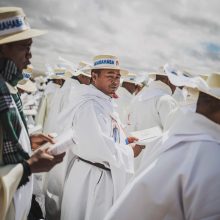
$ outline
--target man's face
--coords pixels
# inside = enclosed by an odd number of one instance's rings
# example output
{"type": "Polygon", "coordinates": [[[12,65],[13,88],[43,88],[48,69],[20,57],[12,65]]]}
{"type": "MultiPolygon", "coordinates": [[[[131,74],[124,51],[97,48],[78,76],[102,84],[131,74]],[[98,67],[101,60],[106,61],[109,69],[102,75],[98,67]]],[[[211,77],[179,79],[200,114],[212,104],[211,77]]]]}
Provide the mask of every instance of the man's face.
{"type": "Polygon", "coordinates": [[[26,39],[28,40],[24,40],[10,43],[3,45],[2,44],[2,48],[1,52],[3,57],[8,59],[12,60],[20,71],[21,71],[26,68],[27,68],[27,65],[30,64],[30,60],[32,56],[30,50],[32,42],[32,39],[26,39]]]}
{"type": "Polygon", "coordinates": [[[95,73],[92,73],[92,77],[93,83],[97,89],[98,89],[107,95],[111,96],[111,95],[115,93],[118,88],[120,84],[120,79],[121,75],[120,74],[120,70],[102,69],[99,75],[95,73]]]}
{"type": "Polygon", "coordinates": [[[87,85],[91,84],[90,83],[90,80],[91,78],[87,76],[80,74],[78,77],[81,83],[87,85]]]}

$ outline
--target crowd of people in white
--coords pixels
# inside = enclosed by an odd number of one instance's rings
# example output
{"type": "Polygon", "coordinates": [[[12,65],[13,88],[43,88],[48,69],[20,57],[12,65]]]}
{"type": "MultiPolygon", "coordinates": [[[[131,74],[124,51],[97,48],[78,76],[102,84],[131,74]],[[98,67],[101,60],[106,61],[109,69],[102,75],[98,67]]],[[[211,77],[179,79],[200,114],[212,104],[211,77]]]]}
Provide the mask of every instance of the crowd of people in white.
{"type": "MultiPolygon", "coordinates": [[[[140,75],[121,68],[118,57],[111,55],[99,55],[94,57],[91,63],[80,61],[76,70],[65,64],[59,64],[48,72],[38,71],[36,67],[26,67],[23,71],[23,78],[14,86],[20,95],[29,135],[35,135],[42,132],[50,137],[55,143],[46,144],[50,147],[59,146],[60,153],[66,152],[62,162],[55,166],[47,173],[39,172],[33,174],[33,194],[42,211],[42,218],[50,220],[142,220],[161,220],[184,219],[193,220],[200,219],[215,220],[220,219],[220,159],[220,73],[213,73],[201,75],[189,73],[174,66],[166,64],[154,72],[148,72],[140,75]]],[[[3,194],[7,194],[2,186],[5,180],[0,180],[1,204],[5,202],[3,194]]],[[[17,215],[19,207],[14,196],[15,206],[15,219],[22,220],[23,214],[17,215]]],[[[44,146],[31,144],[33,152],[44,146]]],[[[5,47],[0,47],[0,52],[4,51],[5,47]]],[[[2,147],[4,151],[4,135],[2,147]]]]}

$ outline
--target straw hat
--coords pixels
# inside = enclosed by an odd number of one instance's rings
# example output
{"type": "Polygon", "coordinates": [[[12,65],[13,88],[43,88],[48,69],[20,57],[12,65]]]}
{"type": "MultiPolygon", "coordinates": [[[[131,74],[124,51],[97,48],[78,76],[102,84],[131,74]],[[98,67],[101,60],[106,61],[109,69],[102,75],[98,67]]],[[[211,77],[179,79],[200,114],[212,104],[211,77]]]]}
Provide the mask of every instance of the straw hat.
{"type": "Polygon", "coordinates": [[[129,72],[128,76],[125,76],[121,78],[122,80],[122,82],[120,83],[126,82],[138,85],[142,85],[143,78],[133,73],[130,74],[129,72]]]}
{"type": "Polygon", "coordinates": [[[36,92],[37,90],[36,84],[32,82],[32,81],[28,79],[29,80],[25,80],[25,84],[23,80],[19,81],[17,85],[17,88],[19,88],[29,93],[36,92]]]}
{"type": "Polygon", "coordinates": [[[18,88],[19,88],[27,92],[36,92],[37,90],[36,84],[31,81],[30,79],[32,76],[32,74],[30,70],[31,69],[27,69],[23,71],[23,79],[18,82],[17,87],[18,88]]]}
{"type": "Polygon", "coordinates": [[[47,78],[52,79],[60,79],[67,80],[65,79],[69,78],[73,76],[73,73],[71,71],[67,70],[64,68],[57,68],[53,70],[53,74],[52,74],[47,78]]]}
{"type": "Polygon", "coordinates": [[[220,73],[212,73],[211,75],[207,77],[207,81],[206,79],[208,85],[213,88],[220,88],[220,73]]]}
{"type": "Polygon", "coordinates": [[[101,69],[105,69],[120,70],[120,74],[123,76],[128,74],[128,71],[124,69],[120,68],[119,64],[119,60],[118,57],[111,55],[98,55],[93,58],[93,64],[92,66],[88,68],[89,67],[84,68],[84,70],[101,69]]]}
{"type": "Polygon", "coordinates": [[[73,73],[74,76],[85,75],[83,76],[91,77],[91,70],[89,68],[91,68],[91,65],[88,63],[84,61],[80,61],[78,65],[77,70],[74,72],[73,73]],[[89,70],[85,70],[88,68],[89,70]]]}
{"type": "Polygon", "coordinates": [[[14,7],[0,7],[0,45],[12,42],[14,42],[31,38],[42,35],[46,33],[45,31],[35,29],[31,29],[26,17],[26,16],[23,11],[22,8],[14,7]]]}
{"type": "Polygon", "coordinates": [[[183,86],[195,89],[205,93],[218,99],[220,99],[220,74],[214,73],[210,75],[206,81],[202,78],[200,76],[190,77],[184,75],[179,72],[181,71],[175,70],[167,64],[164,67],[165,71],[166,71],[171,83],[177,86],[183,86]]]}

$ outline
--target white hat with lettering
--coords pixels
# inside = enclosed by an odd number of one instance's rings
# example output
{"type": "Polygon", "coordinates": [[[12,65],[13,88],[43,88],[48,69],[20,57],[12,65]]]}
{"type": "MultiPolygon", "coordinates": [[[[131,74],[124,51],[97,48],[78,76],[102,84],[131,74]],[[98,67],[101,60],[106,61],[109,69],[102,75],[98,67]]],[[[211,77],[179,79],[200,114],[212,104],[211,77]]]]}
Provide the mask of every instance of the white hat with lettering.
{"type": "Polygon", "coordinates": [[[46,33],[45,31],[35,29],[31,29],[26,16],[23,11],[22,8],[16,7],[0,7],[0,45],[3,44],[19,41],[23,40],[42,35],[46,33]]]}
{"type": "Polygon", "coordinates": [[[49,76],[48,78],[51,79],[61,79],[66,80],[66,79],[71,77],[72,75],[73,77],[73,73],[69,70],[68,70],[65,68],[56,68],[52,71],[54,72],[50,75],[49,76]]]}
{"type": "Polygon", "coordinates": [[[31,73],[26,71],[23,71],[23,79],[18,82],[17,87],[18,88],[19,88],[27,92],[36,92],[37,90],[36,84],[30,80],[31,76],[31,73]]]}
{"type": "Polygon", "coordinates": [[[96,69],[105,69],[120,70],[120,74],[123,76],[128,74],[128,71],[124,69],[120,68],[119,61],[118,57],[111,55],[98,55],[93,58],[93,65],[90,67],[84,69],[91,69],[89,70],[96,69]]]}
{"type": "Polygon", "coordinates": [[[144,82],[143,77],[136,75],[138,74],[131,73],[129,72],[128,76],[125,76],[120,79],[122,79],[122,83],[125,82],[126,82],[138,85],[142,85],[143,80],[144,82]]]}

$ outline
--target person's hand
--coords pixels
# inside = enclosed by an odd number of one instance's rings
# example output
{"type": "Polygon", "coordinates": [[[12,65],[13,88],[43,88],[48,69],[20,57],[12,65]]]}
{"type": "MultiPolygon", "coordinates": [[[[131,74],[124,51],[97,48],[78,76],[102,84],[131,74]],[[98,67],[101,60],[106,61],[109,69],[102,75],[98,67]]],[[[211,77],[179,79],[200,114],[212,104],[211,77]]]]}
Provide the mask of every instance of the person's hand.
{"type": "Polygon", "coordinates": [[[127,137],[128,143],[130,144],[131,143],[135,143],[133,142],[138,141],[138,138],[131,136],[129,137],[127,137]]]}
{"type": "Polygon", "coordinates": [[[31,144],[32,145],[32,149],[35,150],[41,146],[42,145],[48,142],[52,143],[53,145],[54,143],[53,138],[51,136],[41,133],[39,134],[35,134],[30,136],[31,144]]]}
{"type": "Polygon", "coordinates": [[[27,162],[29,165],[32,173],[45,172],[49,171],[51,169],[57,164],[63,161],[64,155],[65,157],[65,152],[61,154],[57,155],[51,155],[47,152],[48,148],[42,149],[44,148],[39,148],[41,149],[37,149],[33,154],[27,161],[27,162]]]}
{"type": "Polygon", "coordinates": [[[132,144],[128,144],[132,147],[134,153],[134,157],[137,157],[145,147],[144,145],[139,145],[134,143],[130,143],[132,144]]]}

